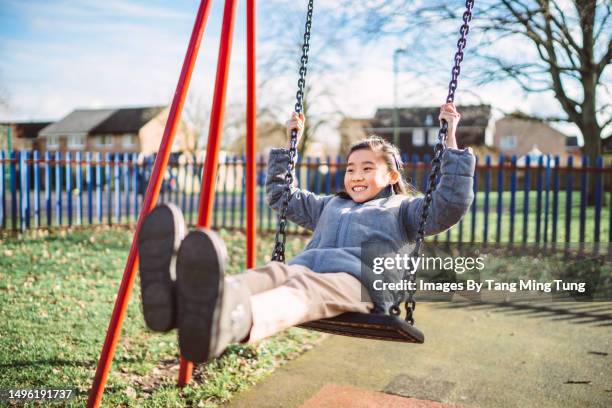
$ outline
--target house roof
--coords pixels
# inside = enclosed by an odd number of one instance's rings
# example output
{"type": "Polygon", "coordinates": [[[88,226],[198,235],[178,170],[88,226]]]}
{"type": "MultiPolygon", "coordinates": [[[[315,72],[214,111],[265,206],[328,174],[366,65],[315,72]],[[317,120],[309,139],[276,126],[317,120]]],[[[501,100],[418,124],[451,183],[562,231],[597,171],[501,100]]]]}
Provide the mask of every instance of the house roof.
{"type": "Polygon", "coordinates": [[[136,133],[148,122],[158,115],[166,107],[160,106],[155,107],[131,108],[118,109],[89,132],[91,134],[128,133],[136,133]]]}
{"type": "Polygon", "coordinates": [[[40,130],[51,124],[51,122],[15,122],[13,123],[2,123],[2,125],[7,126],[12,126],[14,132],[14,136],[17,138],[33,139],[37,137],[40,130]]]}
{"type": "MultiPolygon", "coordinates": [[[[436,127],[439,125],[438,118],[440,107],[416,107],[412,108],[398,108],[398,127],[436,127]]],[[[491,115],[491,105],[467,105],[465,106],[457,106],[457,110],[461,113],[461,126],[470,126],[487,128],[491,115]]],[[[393,108],[379,108],[371,122],[373,127],[393,127],[393,108]]]]}
{"type": "Polygon", "coordinates": [[[117,110],[113,109],[77,109],[58,121],[46,127],[39,132],[39,135],[44,137],[48,136],[61,135],[73,133],[79,133],[86,134],[110,116],[117,110]]]}
{"type": "Polygon", "coordinates": [[[77,109],[58,121],[46,127],[39,132],[39,136],[62,135],[78,133],[80,134],[125,133],[136,132],[146,123],[164,109],[164,107],[142,107],[138,108],[95,109],[77,109]]]}

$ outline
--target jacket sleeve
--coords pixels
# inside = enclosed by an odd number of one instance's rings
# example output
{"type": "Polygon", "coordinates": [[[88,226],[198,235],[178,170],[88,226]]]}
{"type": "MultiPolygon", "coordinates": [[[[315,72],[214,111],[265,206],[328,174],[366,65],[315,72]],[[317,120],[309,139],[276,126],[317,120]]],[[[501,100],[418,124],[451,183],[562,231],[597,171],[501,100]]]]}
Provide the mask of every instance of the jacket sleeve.
{"type": "MultiPolygon", "coordinates": [[[[333,196],[318,196],[311,192],[297,188],[297,181],[294,173],[292,189],[287,210],[287,218],[291,221],[299,225],[308,229],[314,230],[325,205],[333,196]]],[[[266,178],[266,194],[268,203],[275,211],[279,211],[282,204],[282,197],[285,186],[285,178],[290,158],[288,150],[281,148],[271,149],[268,164],[268,170],[266,178]]]]}
{"type": "MultiPolygon", "coordinates": [[[[448,148],[442,155],[441,174],[438,185],[433,194],[430,206],[428,219],[425,228],[425,236],[435,235],[448,229],[457,223],[468,210],[474,198],[473,185],[475,166],[475,158],[470,148],[460,150],[448,148]]],[[[402,202],[400,214],[401,221],[410,241],[416,240],[418,231],[424,198],[420,197],[406,200],[402,202]]]]}

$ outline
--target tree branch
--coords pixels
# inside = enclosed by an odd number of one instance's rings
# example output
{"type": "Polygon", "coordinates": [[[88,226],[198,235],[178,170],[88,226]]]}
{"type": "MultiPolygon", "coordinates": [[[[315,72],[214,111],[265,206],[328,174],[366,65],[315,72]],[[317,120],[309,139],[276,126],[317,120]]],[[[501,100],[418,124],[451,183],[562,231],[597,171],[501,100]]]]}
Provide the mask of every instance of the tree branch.
{"type": "Polygon", "coordinates": [[[545,19],[545,30],[547,37],[545,43],[545,47],[552,63],[550,66],[550,72],[552,81],[553,89],[561,105],[571,120],[577,123],[581,123],[582,119],[578,113],[577,108],[579,104],[568,96],[564,89],[560,71],[558,68],[557,60],[555,50],[552,41],[552,30],[549,19],[545,19]]]}
{"type": "Polygon", "coordinates": [[[601,60],[597,63],[596,72],[597,78],[599,78],[608,64],[612,63],[612,40],[608,40],[608,48],[606,53],[602,56],[601,60]]]}
{"type": "Polygon", "coordinates": [[[552,22],[556,25],[563,35],[569,45],[581,56],[583,51],[581,47],[575,41],[568,29],[568,24],[563,11],[559,7],[557,3],[553,0],[552,3],[555,9],[559,14],[561,18],[561,22],[551,13],[548,14],[552,22]]]}
{"type": "Polygon", "coordinates": [[[610,2],[606,2],[606,13],[602,19],[601,23],[599,27],[596,31],[594,35],[594,38],[599,38],[599,37],[602,33],[605,27],[607,27],[606,24],[608,20],[612,14],[612,7],[610,2]]]}
{"type": "Polygon", "coordinates": [[[611,118],[607,118],[609,119],[603,123],[600,128],[603,130],[603,129],[612,124],[612,117],[609,117],[611,118]]]}

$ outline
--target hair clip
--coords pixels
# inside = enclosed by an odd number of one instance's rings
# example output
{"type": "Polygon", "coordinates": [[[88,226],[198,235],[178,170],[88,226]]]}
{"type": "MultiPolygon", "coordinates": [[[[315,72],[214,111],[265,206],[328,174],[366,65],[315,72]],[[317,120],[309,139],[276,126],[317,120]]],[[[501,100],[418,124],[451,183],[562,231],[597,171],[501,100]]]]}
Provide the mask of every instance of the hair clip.
{"type": "Polygon", "coordinates": [[[400,162],[399,161],[396,155],[397,154],[393,154],[393,157],[396,165],[396,169],[401,172],[400,162]]]}

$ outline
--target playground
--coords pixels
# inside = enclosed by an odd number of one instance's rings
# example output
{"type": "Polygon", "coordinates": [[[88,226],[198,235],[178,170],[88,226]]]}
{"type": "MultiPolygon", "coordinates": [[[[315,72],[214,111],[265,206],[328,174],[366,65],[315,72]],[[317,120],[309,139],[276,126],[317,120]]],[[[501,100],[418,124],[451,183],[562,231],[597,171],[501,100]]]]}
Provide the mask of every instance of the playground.
{"type": "MultiPolygon", "coordinates": [[[[295,327],[255,346],[234,346],[223,358],[207,365],[196,366],[191,386],[183,388],[175,387],[179,366],[176,335],[155,335],[144,328],[137,289],[130,303],[104,400],[103,406],[225,406],[235,407],[346,406],[338,400],[342,395],[381,398],[381,394],[467,406],[526,406],[607,407],[611,400],[610,366],[612,322],[612,308],[609,303],[517,303],[497,304],[421,303],[417,322],[428,338],[423,346],[325,335],[295,327]]],[[[0,306],[5,317],[1,323],[0,361],[1,365],[0,388],[6,389],[18,384],[23,388],[59,387],[74,388],[77,396],[64,406],[84,406],[102,342],[133,230],[101,227],[93,232],[70,232],[34,233],[18,240],[2,239],[0,306]]],[[[238,273],[244,266],[244,234],[220,231],[230,250],[231,273],[238,273]]],[[[307,240],[302,236],[288,238],[287,256],[298,253],[307,240]]],[[[271,245],[269,234],[258,243],[262,250],[271,245]]]]}
{"type": "MultiPolygon", "coordinates": [[[[462,116],[455,104],[459,83],[475,11],[474,0],[465,0],[453,18],[453,52],[447,93],[437,117],[427,116],[427,147],[424,132],[411,132],[411,146],[427,148],[422,160],[402,154],[396,93],[387,135],[365,135],[347,145],[345,158],[300,168],[308,103],[307,79],[314,1],[306,1],[294,110],[283,128],[288,144],[271,149],[266,163],[257,160],[255,0],[246,0],[244,155],[220,161],[237,0],[224,1],[204,161],[170,161],[212,1],[201,0],[154,160],[141,161],[132,153],[93,155],[89,152],[61,153],[0,152],[0,311],[0,405],[59,404],[70,407],[436,407],[608,407],[612,405],[612,194],[608,194],[610,169],[602,153],[601,133],[612,121],[581,127],[584,149],[579,168],[570,156],[563,167],[559,156],[541,155],[534,161],[501,154],[495,164],[487,154],[482,164],[465,138],[455,136],[462,116]],[[409,172],[418,190],[404,180],[409,172]]],[[[580,107],[563,93],[558,65],[551,68],[556,96],[572,122],[580,125],[595,107],[587,96],[580,107]]],[[[504,5],[533,39],[532,12],[517,11],[509,1],[485,9],[485,13],[504,5]]],[[[602,34],[612,9],[596,12],[594,7],[576,7],[581,22],[600,17],[602,34]]],[[[563,26],[552,36],[550,10],[542,13],[550,43],[572,35],[563,26]]],[[[598,81],[612,57],[609,50],[598,63],[586,64],[598,81]]],[[[558,49],[569,53],[578,46],[571,38],[567,44],[546,45],[550,61],[558,49]]],[[[393,70],[405,48],[394,51],[393,70]]],[[[591,37],[596,22],[584,32],[591,37]]]]}
{"type": "MultiPolygon", "coordinates": [[[[92,232],[65,232],[2,240],[0,263],[2,296],[0,302],[3,315],[12,317],[1,321],[2,338],[0,349],[1,372],[0,388],[7,389],[19,384],[26,388],[59,387],[75,388],[77,395],[69,406],[81,406],[85,404],[117,289],[133,230],[101,228],[92,232]]],[[[194,373],[196,387],[177,388],[176,383],[178,372],[177,342],[175,334],[159,335],[146,331],[140,308],[139,294],[135,292],[129,306],[115,360],[116,368],[111,374],[104,402],[105,406],[185,406],[192,405],[216,406],[226,401],[238,391],[265,377],[277,367],[317,344],[321,336],[299,329],[293,329],[256,347],[235,347],[222,360],[200,367],[194,373]]],[[[230,273],[237,273],[244,268],[243,250],[245,243],[245,235],[226,232],[221,235],[227,240],[233,265],[230,273]]],[[[304,242],[304,237],[288,240],[288,253],[295,253],[304,242]]],[[[271,244],[269,235],[260,245],[271,244]]]]}

